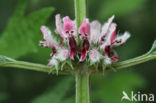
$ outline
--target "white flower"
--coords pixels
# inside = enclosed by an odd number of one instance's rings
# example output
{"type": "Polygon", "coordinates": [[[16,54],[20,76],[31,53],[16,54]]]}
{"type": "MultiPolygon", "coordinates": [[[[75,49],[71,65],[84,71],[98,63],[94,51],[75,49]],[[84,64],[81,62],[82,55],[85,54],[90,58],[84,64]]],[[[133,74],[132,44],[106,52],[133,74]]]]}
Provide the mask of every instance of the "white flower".
{"type": "Polygon", "coordinates": [[[64,36],[62,32],[63,30],[63,26],[62,21],[60,15],[61,14],[57,14],[55,17],[55,23],[56,27],[55,32],[61,36],[59,37],[63,38],[61,39],[64,40],[64,36]]]}
{"type": "Polygon", "coordinates": [[[95,49],[93,49],[89,51],[89,58],[91,62],[99,62],[102,57],[104,57],[95,49]]]}
{"type": "Polygon", "coordinates": [[[56,58],[60,60],[61,61],[65,61],[69,56],[69,54],[68,49],[58,49],[58,53],[56,54],[56,58]]]}
{"type": "Polygon", "coordinates": [[[90,24],[91,26],[90,25],[91,29],[91,31],[90,34],[91,32],[90,37],[90,42],[97,43],[98,43],[101,32],[101,25],[98,21],[94,21],[90,24]]]}
{"type": "Polygon", "coordinates": [[[44,39],[46,41],[40,41],[40,45],[43,45],[44,47],[57,48],[58,48],[58,44],[59,45],[57,41],[55,39],[51,33],[51,32],[48,27],[44,26],[40,26],[42,27],[40,28],[44,39]]]}
{"type": "Polygon", "coordinates": [[[113,44],[113,46],[118,46],[124,44],[130,37],[130,33],[129,32],[125,32],[123,35],[119,36],[117,36],[113,44]]]}
{"type": "Polygon", "coordinates": [[[52,66],[50,65],[54,66],[58,65],[58,60],[62,61],[66,61],[64,60],[68,59],[69,55],[69,53],[67,49],[63,49],[61,48],[59,49],[58,49],[57,53],[52,57],[48,64],[48,66],[52,66]]]}
{"type": "Polygon", "coordinates": [[[111,58],[110,58],[107,56],[105,56],[104,59],[104,64],[106,65],[110,65],[112,62],[111,58]]]}
{"type": "Polygon", "coordinates": [[[112,23],[109,28],[107,33],[105,37],[105,39],[107,40],[103,41],[102,45],[100,45],[100,49],[106,49],[104,48],[108,45],[112,45],[111,44],[115,38],[116,34],[116,26],[118,26],[114,23],[112,23]]]}
{"type": "Polygon", "coordinates": [[[103,38],[107,33],[110,27],[115,16],[113,15],[111,18],[110,17],[106,23],[105,22],[102,28],[102,31],[100,36],[100,40],[103,39],[103,38]]]}
{"type": "Polygon", "coordinates": [[[54,55],[49,62],[48,65],[49,66],[57,66],[58,64],[58,62],[56,58],[55,57],[54,55]]]}

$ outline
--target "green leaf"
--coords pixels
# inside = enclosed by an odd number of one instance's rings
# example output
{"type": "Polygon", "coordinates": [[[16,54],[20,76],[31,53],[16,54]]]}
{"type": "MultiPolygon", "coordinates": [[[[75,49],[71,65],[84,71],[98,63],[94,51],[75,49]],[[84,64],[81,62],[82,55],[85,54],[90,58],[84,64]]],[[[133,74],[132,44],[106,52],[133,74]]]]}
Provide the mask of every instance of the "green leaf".
{"type": "Polygon", "coordinates": [[[108,0],[106,1],[104,0],[103,3],[101,3],[99,11],[97,12],[97,16],[101,19],[105,18],[103,17],[108,17],[114,14],[117,16],[121,16],[133,11],[134,11],[142,7],[145,1],[146,0],[108,0]]]}
{"type": "Polygon", "coordinates": [[[16,60],[9,58],[5,56],[1,56],[0,54],[0,64],[3,64],[7,62],[12,62],[16,60]]]}
{"type": "MultiPolygon", "coordinates": [[[[73,80],[72,78],[68,78],[66,79],[65,79],[61,81],[59,81],[59,82],[55,87],[48,90],[44,93],[39,96],[32,101],[31,103],[53,103],[51,102],[58,103],[64,103],[63,97],[67,95],[66,94],[70,88],[71,84],[72,84],[73,80]]],[[[70,101],[72,100],[70,99],[69,99],[70,101]]]]}
{"type": "Polygon", "coordinates": [[[156,40],[155,40],[151,49],[149,52],[151,55],[156,56],[156,40]]]}
{"type": "Polygon", "coordinates": [[[24,55],[28,53],[36,52],[38,49],[38,39],[37,39],[40,35],[40,26],[46,23],[47,20],[50,16],[54,10],[54,9],[50,7],[48,8],[44,8],[40,10],[34,12],[24,17],[27,0],[19,0],[19,2],[13,15],[10,19],[8,24],[5,30],[0,38],[0,53],[1,55],[5,55],[14,58],[19,58],[19,57],[24,55]]]}

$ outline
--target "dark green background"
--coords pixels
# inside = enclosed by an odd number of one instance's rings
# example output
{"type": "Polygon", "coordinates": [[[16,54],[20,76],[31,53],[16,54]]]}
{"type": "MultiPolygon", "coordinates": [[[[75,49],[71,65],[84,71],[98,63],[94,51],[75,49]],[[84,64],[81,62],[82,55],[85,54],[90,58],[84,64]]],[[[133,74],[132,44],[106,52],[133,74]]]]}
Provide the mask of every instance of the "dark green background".
{"type": "MultiPolygon", "coordinates": [[[[156,0],[88,0],[88,16],[91,21],[96,19],[103,23],[111,16],[115,14],[116,17],[114,21],[118,24],[118,32],[123,33],[124,31],[128,31],[131,33],[131,37],[125,45],[120,47],[116,48],[121,59],[121,61],[141,55],[147,52],[151,47],[153,42],[156,38],[156,0]]],[[[10,68],[0,68],[0,103],[67,103],[73,103],[75,90],[74,77],[70,76],[62,76],[48,75],[47,73],[43,73],[31,71],[14,69],[10,68]]],[[[121,99],[123,90],[127,91],[129,94],[132,90],[136,92],[141,91],[141,93],[152,93],[156,94],[156,59],[145,63],[115,72],[106,73],[103,75],[96,75],[92,76],[90,81],[91,87],[91,96],[94,103],[115,103],[115,102],[119,103],[121,99]]],[[[54,13],[50,17],[46,24],[54,30],[54,17],[58,12],[63,16],[69,15],[74,20],[74,4],[73,0],[27,0],[27,4],[26,15],[33,11],[46,7],[54,7],[55,9],[54,13]]],[[[0,39],[8,23],[8,21],[12,16],[16,7],[18,0],[0,0],[0,39]]],[[[37,51],[27,53],[15,59],[46,64],[50,58],[49,55],[51,50],[46,48],[38,47],[37,51]]],[[[39,34],[35,34],[38,41],[42,38],[40,33],[39,34]]],[[[18,36],[13,40],[18,41],[18,36]]],[[[9,47],[13,46],[10,42],[9,47]]],[[[129,103],[128,101],[124,101],[124,103],[129,103]]],[[[23,42],[27,43],[27,39],[23,42]]],[[[9,35],[13,35],[10,32],[9,35]]],[[[13,48],[11,51],[15,51],[13,48]]],[[[38,43],[35,41],[36,45],[38,43]]],[[[21,44],[19,48],[20,51],[21,44]]],[[[9,54],[5,56],[10,56],[9,54]]],[[[22,37],[23,36],[21,32],[22,37]]]]}

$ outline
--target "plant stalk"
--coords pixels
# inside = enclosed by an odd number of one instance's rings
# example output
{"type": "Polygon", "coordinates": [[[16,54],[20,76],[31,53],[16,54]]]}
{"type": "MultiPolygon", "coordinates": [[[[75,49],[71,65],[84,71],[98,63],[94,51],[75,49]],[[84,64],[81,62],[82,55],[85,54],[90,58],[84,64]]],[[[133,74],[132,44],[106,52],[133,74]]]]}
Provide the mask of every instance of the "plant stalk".
{"type": "Polygon", "coordinates": [[[81,44],[80,37],[78,35],[78,29],[80,26],[84,18],[86,18],[87,13],[86,12],[86,0],[74,0],[75,6],[75,17],[76,21],[77,33],[78,43],[81,44]]]}
{"type": "MultiPolygon", "coordinates": [[[[55,69],[42,64],[33,63],[22,61],[9,61],[11,62],[0,63],[0,67],[5,67],[16,68],[30,70],[38,71],[42,72],[46,72],[54,74],[56,74],[56,70],[55,69]]],[[[115,69],[117,70],[122,69],[129,67],[134,66],[138,64],[139,64],[152,60],[156,59],[156,56],[151,55],[147,53],[148,54],[145,54],[141,56],[139,56],[135,58],[129,59],[124,61],[118,62],[112,65],[114,68],[115,69]]],[[[72,70],[68,71],[59,71],[59,74],[64,75],[69,75],[74,73],[75,71],[76,70],[72,70]]],[[[90,68],[91,74],[102,73],[103,73],[103,70],[101,71],[94,70],[90,68]]],[[[113,69],[109,68],[106,67],[105,73],[106,72],[110,71],[113,69]]]]}
{"type": "MultiPolygon", "coordinates": [[[[75,75],[76,83],[76,103],[90,103],[89,90],[89,75],[88,68],[82,67],[84,68],[80,68],[79,66],[78,71],[77,70],[75,75]]],[[[75,15],[76,19],[77,31],[78,44],[81,45],[81,43],[80,39],[78,35],[78,29],[83,21],[84,18],[86,18],[86,0],[74,0],[75,4],[75,15]]]]}
{"type": "MultiPolygon", "coordinates": [[[[76,103],[90,103],[89,86],[89,75],[88,71],[84,72],[86,71],[78,71],[75,76],[76,78],[76,103]]],[[[85,69],[84,67],[83,69],[85,69]]]]}

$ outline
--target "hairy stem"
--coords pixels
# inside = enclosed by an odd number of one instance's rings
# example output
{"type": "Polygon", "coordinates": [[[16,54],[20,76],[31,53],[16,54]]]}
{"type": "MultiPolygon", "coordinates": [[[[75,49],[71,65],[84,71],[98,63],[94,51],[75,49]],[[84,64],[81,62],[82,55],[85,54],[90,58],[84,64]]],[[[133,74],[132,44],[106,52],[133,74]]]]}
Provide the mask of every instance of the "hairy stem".
{"type": "MultiPolygon", "coordinates": [[[[75,75],[76,79],[76,103],[90,103],[89,88],[89,73],[84,71],[78,71],[78,73],[77,71],[75,75]]],[[[85,69],[84,67],[83,69],[85,69]]]]}
{"type": "Polygon", "coordinates": [[[120,69],[125,68],[139,64],[146,62],[151,60],[156,59],[156,56],[148,55],[150,54],[147,54],[134,58],[120,62],[116,63],[113,65],[115,69],[120,69]]]}
{"type": "Polygon", "coordinates": [[[81,42],[79,37],[78,34],[78,29],[80,26],[83,20],[86,16],[86,0],[74,0],[75,6],[75,14],[77,29],[77,35],[79,45],[80,43],[81,42]]]}
{"type": "Polygon", "coordinates": [[[81,24],[83,20],[86,16],[86,0],[75,0],[75,13],[77,28],[81,25],[81,24]]]}
{"type": "MultiPolygon", "coordinates": [[[[1,64],[0,63],[0,67],[10,67],[22,69],[30,70],[44,72],[52,73],[56,74],[56,70],[55,70],[52,68],[45,65],[33,63],[21,61],[14,61],[12,62],[8,62],[1,64]]],[[[59,74],[69,74],[69,72],[59,72],[59,74]]]]}
{"type": "MultiPolygon", "coordinates": [[[[0,67],[10,67],[22,69],[31,70],[43,72],[54,73],[55,75],[56,71],[56,70],[51,67],[49,67],[45,65],[33,63],[21,61],[9,61],[11,62],[0,63],[0,67]]],[[[150,55],[151,54],[147,54],[134,58],[120,62],[118,62],[114,64],[113,65],[114,69],[119,70],[119,69],[123,69],[129,67],[139,64],[152,60],[156,59],[156,56],[150,55]]],[[[66,75],[72,74],[76,71],[75,70],[71,70],[69,71],[59,71],[59,74],[66,75]]],[[[101,71],[98,71],[94,69],[92,69],[91,72],[92,74],[99,73],[103,73],[102,69],[101,71]]],[[[107,72],[113,69],[110,68],[107,68],[106,71],[107,72]]]]}
{"type": "MultiPolygon", "coordinates": [[[[76,83],[76,103],[90,103],[89,90],[89,75],[88,68],[84,68],[84,67],[80,69],[80,68],[79,66],[78,71],[77,70],[75,75],[76,83]]],[[[78,35],[78,29],[80,26],[84,18],[86,18],[86,0],[75,0],[75,14],[76,18],[77,30],[78,42],[80,46],[81,44],[81,43],[80,39],[78,35]]]]}
{"type": "MultiPolygon", "coordinates": [[[[45,72],[56,74],[56,70],[55,70],[52,68],[45,65],[33,63],[21,61],[9,61],[11,62],[0,63],[0,67],[10,67],[22,69],[32,70],[36,71],[45,72]]],[[[115,69],[117,70],[122,69],[133,66],[139,64],[152,60],[156,59],[156,56],[150,55],[151,54],[147,54],[134,58],[120,62],[118,62],[112,65],[114,68],[115,69]]],[[[72,74],[76,71],[75,70],[71,70],[69,71],[59,71],[59,74],[65,75],[72,74]]],[[[101,71],[98,71],[94,69],[93,68],[91,72],[92,74],[99,73],[103,73],[102,69],[101,71]]],[[[105,72],[107,72],[113,69],[110,68],[107,68],[105,72]]]]}

